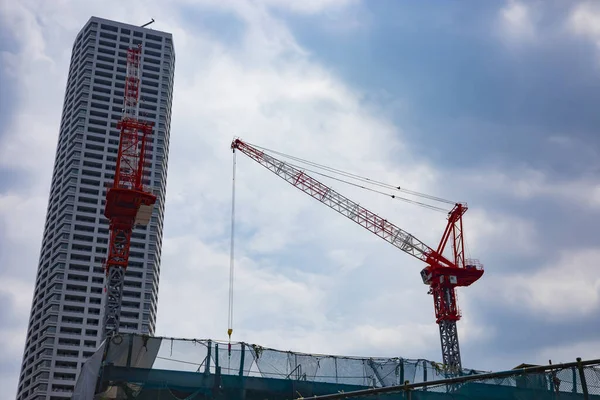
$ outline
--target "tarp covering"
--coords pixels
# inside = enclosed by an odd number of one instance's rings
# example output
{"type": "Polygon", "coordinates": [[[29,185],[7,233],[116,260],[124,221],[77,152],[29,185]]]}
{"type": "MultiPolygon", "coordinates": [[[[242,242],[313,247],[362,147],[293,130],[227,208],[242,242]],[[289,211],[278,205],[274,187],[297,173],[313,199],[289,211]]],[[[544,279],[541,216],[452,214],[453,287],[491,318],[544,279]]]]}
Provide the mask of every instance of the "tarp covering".
{"type": "Polygon", "coordinates": [[[129,366],[137,368],[151,368],[154,363],[163,338],[155,337],[132,335],[117,335],[110,340],[110,342],[104,341],[102,343],[96,351],[83,365],[76,384],[72,398],[72,400],[89,400],[94,398],[97,380],[100,376],[101,366],[107,364],[112,364],[116,366],[129,366]]]}
{"type": "Polygon", "coordinates": [[[97,350],[83,365],[76,383],[72,397],[73,400],[80,400],[93,399],[96,385],[100,370],[104,351],[106,344],[104,340],[97,350]]]}

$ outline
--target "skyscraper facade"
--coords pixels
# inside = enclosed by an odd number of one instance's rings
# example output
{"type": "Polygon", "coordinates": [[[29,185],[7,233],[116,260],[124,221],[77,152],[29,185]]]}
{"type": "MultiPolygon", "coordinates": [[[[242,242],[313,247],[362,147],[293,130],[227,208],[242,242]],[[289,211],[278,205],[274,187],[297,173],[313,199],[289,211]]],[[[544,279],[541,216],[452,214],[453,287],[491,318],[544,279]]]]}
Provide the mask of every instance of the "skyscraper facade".
{"type": "Polygon", "coordinates": [[[104,279],[103,261],[108,252],[109,226],[103,214],[107,187],[112,185],[119,142],[119,133],[116,126],[122,115],[126,69],[126,51],[131,46],[142,45],[141,85],[139,119],[154,123],[154,129],[149,149],[152,155],[147,164],[144,184],[151,187],[157,198],[150,224],[133,230],[130,256],[124,287],[120,331],[153,334],[155,327],[161,252],[175,58],[172,34],[92,17],[78,34],[73,45],[39,262],[19,382],[17,399],[53,400],[69,398],[83,363],[100,344],[104,306],[104,279]]]}

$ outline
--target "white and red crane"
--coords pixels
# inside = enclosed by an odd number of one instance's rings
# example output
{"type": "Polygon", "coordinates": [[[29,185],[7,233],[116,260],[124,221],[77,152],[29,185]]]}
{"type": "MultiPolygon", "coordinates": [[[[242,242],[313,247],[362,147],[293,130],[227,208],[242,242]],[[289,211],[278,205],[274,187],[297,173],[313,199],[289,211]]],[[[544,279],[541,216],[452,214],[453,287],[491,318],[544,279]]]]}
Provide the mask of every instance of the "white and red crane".
{"type": "Polygon", "coordinates": [[[313,178],[297,167],[287,162],[277,159],[262,149],[245,142],[237,138],[230,144],[234,152],[238,150],[300,190],[346,217],[408,254],[428,264],[421,272],[422,281],[430,287],[429,293],[433,295],[436,321],[439,326],[443,363],[446,370],[451,373],[459,373],[462,369],[459,343],[456,323],[461,317],[456,298],[455,288],[471,285],[483,275],[483,267],[478,261],[465,259],[462,218],[467,209],[466,204],[456,202],[448,215],[448,222],[440,243],[435,250],[414,236],[313,178]],[[452,257],[448,258],[443,255],[449,240],[451,243],[452,257]]]}

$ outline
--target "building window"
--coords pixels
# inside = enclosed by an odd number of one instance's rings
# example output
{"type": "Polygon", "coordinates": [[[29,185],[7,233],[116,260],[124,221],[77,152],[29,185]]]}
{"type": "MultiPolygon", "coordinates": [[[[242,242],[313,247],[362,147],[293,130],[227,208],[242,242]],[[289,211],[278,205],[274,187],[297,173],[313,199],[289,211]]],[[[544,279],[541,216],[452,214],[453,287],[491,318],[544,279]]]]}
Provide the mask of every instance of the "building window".
{"type": "Polygon", "coordinates": [[[110,25],[102,24],[100,25],[101,29],[107,30],[113,32],[118,32],[118,28],[114,26],[110,25]]]}

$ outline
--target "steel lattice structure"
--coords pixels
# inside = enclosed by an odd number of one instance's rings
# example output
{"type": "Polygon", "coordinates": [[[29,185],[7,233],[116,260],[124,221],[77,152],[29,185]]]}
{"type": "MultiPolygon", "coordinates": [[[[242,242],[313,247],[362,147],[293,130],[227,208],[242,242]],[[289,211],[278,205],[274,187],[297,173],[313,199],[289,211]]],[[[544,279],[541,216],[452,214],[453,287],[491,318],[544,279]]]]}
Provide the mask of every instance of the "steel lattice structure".
{"type": "Polygon", "coordinates": [[[103,324],[103,337],[111,336],[118,332],[125,272],[128,264],[131,236],[134,225],[145,225],[149,222],[156,196],[145,189],[143,183],[145,163],[148,156],[146,144],[153,129],[153,124],[138,120],[140,81],[141,46],[127,50],[127,72],[125,84],[123,117],[116,126],[120,131],[120,139],[113,186],[108,189],[104,215],[110,220],[110,234],[108,254],[104,267],[107,273],[105,310],[103,324]]]}
{"type": "Polygon", "coordinates": [[[483,275],[483,267],[477,260],[465,260],[464,250],[462,217],[467,210],[466,204],[457,203],[449,214],[446,228],[437,249],[433,249],[414,236],[337,192],[328,186],[318,181],[296,167],[278,159],[239,139],[235,139],[231,145],[231,149],[240,151],[292,185],[408,254],[428,264],[421,272],[422,281],[431,287],[429,293],[433,295],[436,319],[439,328],[444,367],[450,373],[457,373],[462,370],[459,342],[456,323],[461,316],[456,299],[455,288],[459,286],[469,286],[483,275]],[[452,243],[452,261],[442,255],[450,238],[452,243]]]}

